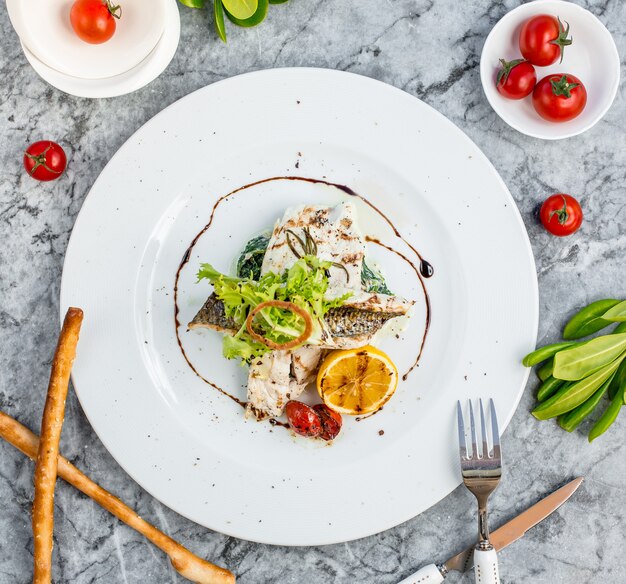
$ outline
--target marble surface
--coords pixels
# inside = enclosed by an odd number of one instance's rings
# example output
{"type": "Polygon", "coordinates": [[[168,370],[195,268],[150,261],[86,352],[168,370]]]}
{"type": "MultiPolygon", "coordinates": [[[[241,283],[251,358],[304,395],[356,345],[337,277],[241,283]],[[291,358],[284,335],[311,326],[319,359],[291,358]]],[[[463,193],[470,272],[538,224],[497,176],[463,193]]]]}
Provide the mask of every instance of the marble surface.
{"type": "MultiPolygon", "coordinates": [[[[177,55],[159,79],[132,95],[109,100],[83,100],[63,94],[44,83],[27,64],[3,6],[0,10],[0,301],[0,408],[32,428],[38,428],[58,325],[58,295],[64,254],[74,220],[90,187],[109,158],[135,130],[164,107],[197,88],[236,74],[269,67],[316,66],[352,71],[390,83],[428,102],[468,133],[494,163],[515,197],[529,232],[537,263],[540,288],[540,343],[553,340],[573,309],[601,297],[626,296],[626,107],[624,82],[606,119],[583,136],[552,144],[528,138],[507,127],[490,108],[480,88],[478,65],[483,41],[494,23],[520,0],[294,0],[270,10],[270,17],[259,29],[229,29],[228,47],[216,40],[208,14],[181,7],[182,37],[177,55]],[[537,224],[533,213],[541,198],[560,189],[580,196],[587,218],[580,232],[567,239],[550,238],[537,224]],[[66,145],[72,159],[67,174],[52,184],[37,183],[24,173],[20,160],[27,143],[51,137],[66,145]]],[[[589,446],[583,433],[566,434],[550,423],[538,423],[529,416],[535,383],[532,379],[506,435],[507,476],[493,500],[492,523],[502,523],[552,488],[579,474],[587,479],[573,500],[500,556],[502,581],[560,584],[624,581],[626,534],[626,414],[619,419],[610,433],[589,446]]],[[[474,506],[469,494],[462,487],[420,516],[382,534],[347,544],[316,548],[289,549],[252,544],[213,533],[185,519],[155,501],[122,471],[96,437],[71,390],[61,450],[80,468],[138,510],[140,514],[196,552],[237,572],[239,583],[394,583],[423,563],[446,558],[472,539],[474,506]]],[[[159,550],[64,483],[57,487],[54,568],[57,584],[182,582],[159,550]]],[[[30,516],[33,464],[3,442],[0,449],[0,584],[30,583],[32,559],[30,516]]],[[[599,17],[613,33],[621,55],[626,55],[626,3],[621,0],[576,0],[599,17]]],[[[472,582],[474,576],[451,575],[450,582],[472,582]]]]}

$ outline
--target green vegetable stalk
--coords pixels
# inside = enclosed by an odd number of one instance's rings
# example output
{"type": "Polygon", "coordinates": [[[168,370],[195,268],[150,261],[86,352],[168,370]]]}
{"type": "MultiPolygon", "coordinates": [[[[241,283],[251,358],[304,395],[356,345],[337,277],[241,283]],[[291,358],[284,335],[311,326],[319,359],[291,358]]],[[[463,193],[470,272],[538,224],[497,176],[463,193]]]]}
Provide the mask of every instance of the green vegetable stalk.
{"type": "Polygon", "coordinates": [[[523,364],[530,367],[540,365],[537,373],[542,382],[537,393],[538,404],[531,413],[539,420],[558,418],[560,427],[571,432],[598,408],[604,396],[608,395],[611,401],[605,411],[589,432],[590,442],[606,431],[615,420],[626,400],[626,300],[604,299],[592,303],[575,314],[564,328],[563,337],[566,341],[538,348],[523,359],[523,364]],[[574,341],[595,333],[615,323],[619,323],[611,333],[588,340],[574,341]]]}

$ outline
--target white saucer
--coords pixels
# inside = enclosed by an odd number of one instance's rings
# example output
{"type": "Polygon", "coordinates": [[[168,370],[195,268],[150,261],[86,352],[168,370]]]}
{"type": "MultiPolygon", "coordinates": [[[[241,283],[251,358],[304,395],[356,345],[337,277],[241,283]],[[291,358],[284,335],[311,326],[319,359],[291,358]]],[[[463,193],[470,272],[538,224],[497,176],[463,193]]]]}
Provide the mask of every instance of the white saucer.
{"type": "Polygon", "coordinates": [[[22,42],[42,63],[64,74],[86,79],[104,79],[120,75],[139,65],[153,50],[161,38],[166,25],[166,13],[171,0],[150,0],[150,9],[146,10],[145,0],[123,0],[121,19],[116,21],[116,32],[109,41],[96,45],[84,42],[76,34],[70,25],[70,12],[74,0],[27,0],[7,0],[7,7],[11,21],[22,42]]]}
{"type": "Polygon", "coordinates": [[[120,75],[105,79],[84,79],[64,74],[46,65],[30,52],[22,41],[22,47],[25,55],[34,70],[46,81],[63,92],[80,97],[93,98],[109,98],[133,92],[148,84],[162,73],[168,65],[176,52],[180,36],[180,18],[177,3],[172,0],[167,0],[165,7],[165,21],[166,25],[160,40],[147,57],[136,66],[120,75]]]}
{"type": "Polygon", "coordinates": [[[589,11],[573,3],[559,0],[538,0],[523,4],[506,14],[494,27],[485,42],[482,53],[480,67],[481,80],[486,97],[497,114],[508,124],[515,129],[530,136],[550,140],[566,138],[580,134],[594,126],[606,113],[612,104],[617,92],[620,76],[620,58],[614,41],[610,33],[600,20],[589,11]],[[561,20],[570,24],[573,44],[565,49],[563,64],[557,63],[548,67],[536,67],[538,81],[550,74],[567,73],[577,76],[585,85],[588,95],[588,101],[585,109],[576,119],[562,123],[553,123],[543,120],[534,110],[531,96],[519,101],[506,99],[497,92],[495,81],[500,58],[511,60],[521,57],[519,46],[519,32],[523,22],[532,16],[545,13],[559,16],[561,20]]]}

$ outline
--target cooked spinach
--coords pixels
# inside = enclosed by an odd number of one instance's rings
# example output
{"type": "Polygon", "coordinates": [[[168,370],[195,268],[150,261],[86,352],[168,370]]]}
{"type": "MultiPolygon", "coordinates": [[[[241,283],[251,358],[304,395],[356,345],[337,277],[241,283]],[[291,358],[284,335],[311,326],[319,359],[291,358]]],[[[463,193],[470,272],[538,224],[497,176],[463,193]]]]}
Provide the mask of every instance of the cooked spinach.
{"type": "Polygon", "coordinates": [[[269,235],[260,235],[248,241],[237,262],[237,276],[240,278],[250,278],[254,280],[259,280],[261,273],[261,267],[269,242],[269,235]]]}
{"type": "Polygon", "coordinates": [[[365,291],[371,293],[376,293],[388,295],[394,295],[389,289],[384,278],[380,272],[369,267],[364,260],[362,266],[361,279],[362,285],[365,291]]]}

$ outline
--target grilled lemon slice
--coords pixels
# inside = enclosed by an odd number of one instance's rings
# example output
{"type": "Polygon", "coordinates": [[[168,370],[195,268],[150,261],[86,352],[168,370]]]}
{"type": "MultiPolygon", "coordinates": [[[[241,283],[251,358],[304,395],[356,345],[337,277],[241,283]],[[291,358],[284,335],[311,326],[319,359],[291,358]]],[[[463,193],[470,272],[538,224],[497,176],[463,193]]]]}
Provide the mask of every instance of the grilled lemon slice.
{"type": "Polygon", "coordinates": [[[391,397],[395,391],[398,383],[398,370],[387,354],[372,346],[367,346],[356,349],[334,351],[325,359],[319,370],[317,378],[317,389],[324,403],[330,408],[342,414],[357,415],[372,413],[380,409],[391,397]]]}

